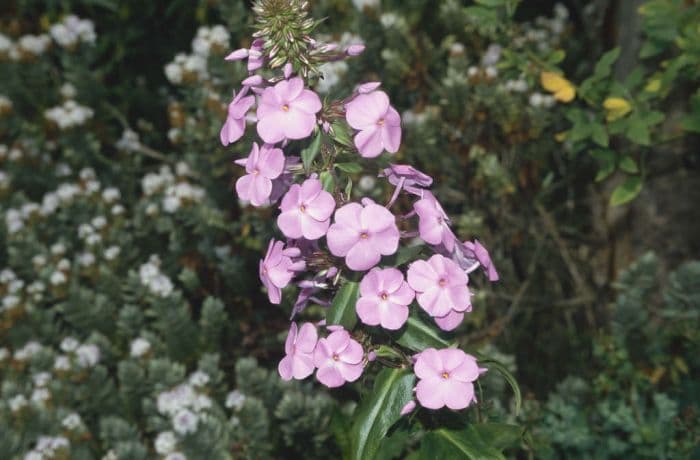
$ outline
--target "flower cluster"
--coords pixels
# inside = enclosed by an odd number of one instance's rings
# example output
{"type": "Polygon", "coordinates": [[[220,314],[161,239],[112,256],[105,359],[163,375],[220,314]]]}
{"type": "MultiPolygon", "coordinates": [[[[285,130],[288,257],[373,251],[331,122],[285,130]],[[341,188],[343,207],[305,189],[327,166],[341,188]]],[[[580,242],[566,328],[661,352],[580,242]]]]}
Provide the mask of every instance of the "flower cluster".
{"type": "Polygon", "coordinates": [[[152,255],[147,263],[140,266],[139,271],[139,277],[143,285],[154,295],[160,297],[168,297],[172,292],[174,288],[172,281],[166,275],[161,272],[160,267],[161,263],[160,258],[156,255],[152,255]]]}
{"type": "Polygon", "coordinates": [[[64,48],[72,48],[78,45],[79,43],[94,44],[96,37],[94,29],[94,25],[92,21],[87,19],[81,19],[74,15],[69,15],[64,18],[62,22],[52,25],[50,29],[50,35],[58,45],[64,48]]]}
{"type": "Polygon", "coordinates": [[[213,54],[221,54],[228,48],[230,37],[228,32],[224,26],[220,25],[216,25],[211,27],[204,26],[199,28],[191,46],[192,54],[181,53],[177,54],[172,62],[166,64],[164,71],[167,78],[170,82],[177,85],[185,83],[200,82],[209,78],[209,73],[207,63],[209,56],[213,54]]]}
{"type": "MultiPolygon", "coordinates": [[[[292,313],[292,319],[310,303],[329,307],[354,286],[359,292],[350,305],[362,324],[397,331],[406,325],[414,301],[445,331],[454,330],[472,308],[468,274],[481,267],[493,282],[499,278],[486,249],[477,241],[462,241],[453,233],[450,219],[436,197],[428,190],[433,179],[409,165],[392,164],[375,174],[394,192],[385,206],[366,196],[354,201],[349,191],[341,191],[337,185],[343,178],[330,167],[338,157],[370,159],[399,152],[402,137],[401,118],[378,82],[364,83],[343,100],[322,102],[302,75],[294,75],[294,68],[307,68],[288,61],[281,71],[275,70],[263,30],[249,48],[234,51],[225,59],[234,61],[247,60],[249,74],[229,105],[228,115],[219,135],[224,147],[244,137],[248,121],[253,123],[261,142],[253,142],[249,156],[235,162],[246,169],[234,186],[241,200],[255,206],[279,206],[277,226],[287,241],[270,240],[266,254],[260,263],[260,277],[272,304],[282,303],[282,290],[294,283],[300,288],[292,313]],[[405,272],[387,260],[417,238],[433,256],[408,261],[405,272]],[[294,154],[295,142],[313,138],[301,155],[303,166],[294,154]],[[411,203],[410,210],[398,211],[399,204],[411,203]],[[322,160],[313,162],[320,152],[322,160]]],[[[330,324],[326,322],[291,324],[278,370],[283,380],[302,379],[314,374],[319,382],[332,388],[357,380],[376,355],[371,335],[354,329],[355,321],[330,324]],[[319,326],[328,332],[324,337],[319,326]]],[[[473,382],[483,370],[476,365],[476,359],[459,350],[427,350],[416,355],[415,373],[419,380],[415,397],[424,407],[462,409],[474,401],[473,382]]],[[[309,56],[317,56],[318,49],[327,52],[326,63],[338,61],[361,52],[350,47],[339,57],[337,44],[321,44],[309,37],[303,46],[309,56]]]]}
{"type": "Polygon", "coordinates": [[[65,130],[79,126],[84,124],[93,117],[94,111],[90,108],[79,104],[73,100],[66,100],[63,104],[46,110],[44,114],[47,120],[51,121],[62,130],[65,130]]]}

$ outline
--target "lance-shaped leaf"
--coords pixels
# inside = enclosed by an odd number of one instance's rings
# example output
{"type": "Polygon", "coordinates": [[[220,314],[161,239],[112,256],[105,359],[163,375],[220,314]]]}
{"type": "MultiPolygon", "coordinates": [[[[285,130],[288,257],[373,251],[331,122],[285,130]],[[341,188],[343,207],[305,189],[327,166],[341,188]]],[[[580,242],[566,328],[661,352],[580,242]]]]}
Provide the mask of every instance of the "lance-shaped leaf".
{"type": "Polygon", "coordinates": [[[410,316],[407,321],[405,328],[397,340],[397,343],[411,350],[419,352],[427,348],[445,348],[450,346],[450,342],[441,337],[437,331],[435,326],[428,325],[418,318],[410,316]]]}
{"type": "Polygon", "coordinates": [[[415,377],[413,373],[405,369],[384,369],[378,375],[371,393],[362,401],[355,414],[355,420],[351,431],[352,459],[357,460],[371,460],[375,457],[381,443],[391,426],[401,417],[400,411],[413,397],[413,390],[415,377]]]}
{"type": "Polygon", "coordinates": [[[357,317],[355,307],[359,294],[359,284],[356,282],[346,282],[338,291],[333,299],[332,304],[326,315],[326,322],[330,325],[341,325],[347,330],[352,330],[357,321],[357,317]]]}

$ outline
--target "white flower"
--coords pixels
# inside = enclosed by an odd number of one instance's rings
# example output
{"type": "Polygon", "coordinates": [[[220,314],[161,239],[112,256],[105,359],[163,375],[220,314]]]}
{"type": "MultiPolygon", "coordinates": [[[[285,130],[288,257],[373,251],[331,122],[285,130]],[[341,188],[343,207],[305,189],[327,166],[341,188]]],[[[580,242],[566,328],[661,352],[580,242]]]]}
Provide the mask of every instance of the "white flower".
{"type": "Polygon", "coordinates": [[[65,258],[62,258],[57,264],[57,269],[63,271],[69,270],[71,266],[69,260],[65,258]]]}
{"type": "Polygon", "coordinates": [[[75,352],[77,357],[78,364],[82,367],[92,367],[96,365],[99,361],[100,357],[100,350],[96,345],[92,344],[85,344],[78,347],[75,352]]]}
{"type": "Polygon", "coordinates": [[[110,261],[115,259],[119,256],[120,252],[120,248],[117,246],[110,246],[105,250],[104,255],[105,259],[110,260],[110,261]]]}
{"type": "Polygon", "coordinates": [[[84,267],[88,267],[92,266],[95,262],[96,258],[95,258],[94,254],[93,254],[89,252],[84,252],[78,256],[78,263],[84,267]]]}
{"type": "Polygon", "coordinates": [[[21,348],[15,351],[14,358],[19,361],[25,361],[32,358],[34,356],[40,351],[42,347],[38,342],[34,341],[30,341],[21,348]]]}
{"type": "Polygon", "coordinates": [[[31,396],[31,400],[35,405],[43,406],[44,404],[51,396],[47,388],[36,388],[33,392],[31,396]]]}
{"type": "Polygon", "coordinates": [[[55,358],[53,369],[61,371],[66,371],[70,370],[71,366],[70,361],[68,357],[64,355],[60,355],[55,358]]]}
{"type": "Polygon", "coordinates": [[[59,91],[61,95],[64,99],[72,99],[76,96],[77,92],[75,87],[72,84],[67,82],[62,85],[59,91]]]}
{"type": "Polygon", "coordinates": [[[98,216],[94,218],[93,218],[91,222],[92,226],[96,229],[100,229],[104,228],[107,224],[107,219],[103,216],[98,216]]]}
{"type": "Polygon", "coordinates": [[[141,146],[138,133],[130,129],[125,129],[122,133],[120,138],[115,145],[116,149],[122,150],[126,152],[133,152],[139,150],[141,146]]]}
{"type": "Polygon", "coordinates": [[[38,56],[44,53],[47,49],[50,43],[50,39],[47,35],[43,34],[38,36],[32,35],[26,35],[19,38],[18,42],[18,49],[26,53],[31,55],[38,56]]]}
{"type": "Polygon", "coordinates": [[[189,382],[193,385],[198,387],[205,386],[210,380],[209,375],[202,371],[199,370],[190,375],[189,382]]]}
{"type": "Polygon", "coordinates": [[[51,374],[47,372],[42,372],[35,374],[33,377],[34,385],[38,387],[42,387],[46,386],[51,379],[51,374]]]}
{"type": "Polygon", "coordinates": [[[491,66],[489,66],[485,68],[485,72],[486,76],[490,78],[494,78],[498,75],[498,71],[495,67],[491,66]]]}
{"type": "Polygon", "coordinates": [[[151,345],[149,341],[143,338],[139,337],[132,341],[130,347],[130,355],[137,358],[141,357],[147,353],[151,349],[151,345]]]}
{"type": "Polygon", "coordinates": [[[182,67],[178,64],[174,62],[170,62],[165,66],[164,70],[166,77],[170,82],[174,84],[178,84],[182,83],[183,79],[183,74],[182,67]]]}
{"type": "Polygon", "coordinates": [[[66,275],[62,272],[58,271],[54,271],[51,275],[49,280],[52,285],[56,286],[64,284],[67,280],[66,275]]]}
{"type": "Polygon", "coordinates": [[[75,338],[71,337],[65,337],[61,342],[60,347],[62,351],[67,352],[72,352],[76,350],[80,344],[75,338]]]}
{"type": "Polygon", "coordinates": [[[178,434],[184,435],[196,432],[199,421],[199,417],[187,409],[182,409],[175,414],[172,419],[173,428],[178,434]]]}
{"type": "Polygon", "coordinates": [[[102,459],[100,460],[119,460],[117,455],[115,451],[111,449],[102,457],[102,459]]]}
{"type": "Polygon", "coordinates": [[[83,422],[79,414],[75,413],[71,413],[62,420],[61,424],[69,430],[74,431],[81,427],[83,422]]]}
{"type": "Polygon", "coordinates": [[[211,398],[203,394],[200,394],[196,396],[192,406],[196,412],[200,412],[211,408],[213,404],[211,398]]]}
{"type": "Polygon", "coordinates": [[[14,308],[18,306],[20,302],[20,298],[14,295],[8,295],[3,298],[2,305],[2,309],[0,309],[0,311],[13,309],[14,308]]]}
{"type": "Polygon", "coordinates": [[[27,406],[28,403],[24,395],[19,394],[13,397],[8,400],[8,406],[12,412],[17,412],[23,408],[27,406]]]}
{"type": "Polygon", "coordinates": [[[186,456],[183,453],[179,452],[172,452],[165,457],[164,460],[187,460],[186,456]]]}
{"type": "Polygon", "coordinates": [[[227,408],[231,408],[237,411],[241,410],[245,404],[246,396],[238,390],[234,390],[228,394],[226,398],[225,405],[227,408]]]}
{"type": "Polygon", "coordinates": [[[376,8],[380,5],[380,0],[352,0],[352,1],[354,5],[359,11],[363,11],[365,7],[370,8],[376,8]]]}
{"type": "Polygon", "coordinates": [[[125,209],[121,204],[117,204],[113,206],[111,210],[112,215],[118,216],[124,213],[125,209]]]}
{"type": "Polygon", "coordinates": [[[529,104],[533,107],[537,108],[542,106],[544,101],[544,97],[541,93],[535,92],[530,95],[529,100],[529,104]]]}
{"type": "Polygon", "coordinates": [[[177,440],[173,432],[169,431],[165,431],[158,434],[155,440],[154,445],[155,449],[158,454],[165,455],[173,452],[177,444],[177,440]]]}
{"type": "Polygon", "coordinates": [[[114,202],[119,200],[121,197],[120,191],[117,189],[113,187],[108,187],[103,190],[102,194],[102,198],[105,202],[106,203],[110,204],[114,202]]]}
{"type": "Polygon", "coordinates": [[[395,25],[400,21],[400,17],[396,13],[392,12],[387,12],[380,15],[380,21],[383,27],[387,29],[391,28],[395,25]]]}
{"type": "Polygon", "coordinates": [[[181,205],[181,202],[179,198],[175,196],[166,196],[163,201],[163,210],[169,213],[173,213],[179,209],[181,205]]]}
{"type": "Polygon", "coordinates": [[[0,347],[0,362],[4,361],[5,360],[9,357],[10,353],[8,349],[4,347],[0,347]]]}
{"type": "Polygon", "coordinates": [[[50,251],[52,255],[59,256],[65,254],[66,250],[66,248],[64,244],[60,243],[56,243],[51,246],[50,251]]]}

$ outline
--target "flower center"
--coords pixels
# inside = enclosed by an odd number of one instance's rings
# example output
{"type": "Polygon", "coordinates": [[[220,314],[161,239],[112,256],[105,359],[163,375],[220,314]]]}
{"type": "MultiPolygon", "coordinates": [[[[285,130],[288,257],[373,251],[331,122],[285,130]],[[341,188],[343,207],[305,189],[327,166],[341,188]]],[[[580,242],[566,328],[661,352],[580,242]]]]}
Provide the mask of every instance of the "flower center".
{"type": "Polygon", "coordinates": [[[377,125],[379,126],[383,126],[385,124],[385,120],[382,118],[378,120],[377,125]]]}
{"type": "Polygon", "coordinates": [[[443,278],[440,278],[438,283],[440,287],[442,287],[446,286],[447,282],[447,280],[443,278]]]}
{"type": "Polygon", "coordinates": [[[386,292],[382,292],[380,295],[380,298],[383,300],[387,300],[388,298],[388,294],[386,292]]]}
{"type": "Polygon", "coordinates": [[[367,231],[362,231],[360,234],[360,238],[362,239],[366,239],[370,236],[369,235],[367,231]]]}
{"type": "Polygon", "coordinates": [[[289,110],[289,106],[286,104],[284,104],[281,108],[284,112],[288,112],[289,110]]]}
{"type": "Polygon", "coordinates": [[[254,168],[253,175],[259,175],[260,171],[256,168],[255,170],[254,168]]]}
{"type": "Polygon", "coordinates": [[[446,380],[447,379],[448,379],[450,375],[449,374],[448,372],[443,372],[441,375],[442,378],[446,380]]]}
{"type": "Polygon", "coordinates": [[[299,208],[300,212],[304,213],[306,211],[306,207],[303,203],[299,208]]]}
{"type": "Polygon", "coordinates": [[[339,361],[340,358],[339,357],[337,354],[333,354],[332,357],[333,360],[335,361],[339,361]]]}

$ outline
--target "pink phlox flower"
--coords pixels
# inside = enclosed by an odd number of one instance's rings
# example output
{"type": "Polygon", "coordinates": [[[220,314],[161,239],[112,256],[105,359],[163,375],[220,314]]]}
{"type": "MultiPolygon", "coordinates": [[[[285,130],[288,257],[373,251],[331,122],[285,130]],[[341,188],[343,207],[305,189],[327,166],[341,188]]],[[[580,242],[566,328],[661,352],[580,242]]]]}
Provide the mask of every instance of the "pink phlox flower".
{"type": "Polygon", "coordinates": [[[305,323],[298,329],[296,323],[292,322],[289,331],[285,344],[285,351],[286,355],[280,362],[278,366],[278,371],[282,379],[288,381],[292,379],[304,379],[313,373],[315,369],[313,358],[314,350],[317,343],[317,332],[315,326],[310,323],[305,323]]]}
{"type": "Polygon", "coordinates": [[[416,387],[416,397],[421,405],[430,409],[439,409],[445,406],[454,410],[463,409],[476,402],[473,382],[487,369],[479,368],[476,358],[458,349],[449,348],[443,349],[428,348],[418,355],[414,366],[414,371],[419,380],[416,387]]]}
{"type": "Polygon", "coordinates": [[[362,84],[361,84],[357,87],[356,92],[359,94],[365,94],[370,93],[377,89],[377,88],[381,86],[381,82],[367,82],[362,84]]]}
{"type": "Polygon", "coordinates": [[[375,267],[364,276],[360,284],[360,297],[356,304],[356,311],[361,321],[365,324],[373,326],[381,325],[384,329],[397,330],[401,328],[408,318],[409,310],[408,306],[413,301],[415,294],[406,282],[401,271],[395,268],[380,269],[375,267]]]}
{"type": "Polygon", "coordinates": [[[287,191],[294,182],[294,171],[300,167],[301,163],[298,156],[289,156],[285,158],[285,167],[283,173],[277,178],[272,181],[272,191],[270,195],[269,202],[272,203],[277,202],[287,191]]]}
{"type": "Polygon", "coordinates": [[[433,181],[431,177],[409,165],[391,164],[380,173],[379,177],[385,177],[393,185],[397,187],[401,187],[408,192],[418,196],[422,196],[424,188],[429,187],[433,181]]]}
{"type": "Polygon", "coordinates": [[[336,256],[345,258],[345,262],[350,269],[357,271],[364,271],[376,265],[380,260],[382,255],[386,256],[395,253],[398,248],[400,234],[395,221],[395,217],[390,211],[368,199],[363,200],[364,206],[358,203],[349,203],[335,211],[334,222],[329,228],[327,234],[327,242],[331,253],[336,256]]]}
{"type": "Polygon", "coordinates": [[[253,143],[252,149],[245,163],[246,174],[238,179],[235,186],[237,192],[240,199],[248,201],[255,206],[260,206],[268,204],[272,191],[273,186],[272,181],[280,176],[284,170],[285,166],[285,159],[282,150],[269,145],[265,145],[258,147],[257,143],[253,143]]]}
{"type": "Polygon", "coordinates": [[[234,61],[248,59],[247,67],[249,72],[252,72],[262,67],[264,62],[264,57],[262,52],[264,40],[260,39],[257,39],[253,41],[250,49],[241,48],[234,51],[225,57],[224,59],[228,61],[234,61]]]}
{"type": "Polygon", "coordinates": [[[364,353],[362,347],[358,342],[351,338],[349,333],[343,329],[338,329],[325,338],[320,339],[314,351],[314,364],[318,369],[316,376],[321,383],[331,388],[338,387],[347,382],[352,382],[358,379],[362,373],[364,353]]]}
{"type": "Polygon", "coordinates": [[[345,52],[348,56],[352,56],[353,57],[358,56],[364,52],[365,48],[366,48],[364,44],[354,44],[349,46],[348,46],[345,52]]]}
{"type": "Polygon", "coordinates": [[[429,314],[434,317],[444,317],[453,310],[457,312],[471,311],[471,294],[467,286],[468,276],[456,263],[439,254],[435,254],[428,260],[417,260],[410,265],[407,274],[407,280],[410,287],[416,291],[418,304],[429,314]]]}
{"type": "Polygon", "coordinates": [[[368,158],[378,157],[384,150],[390,153],[397,153],[401,140],[401,119],[397,111],[390,105],[388,96],[383,91],[374,91],[369,93],[359,94],[346,104],[346,118],[350,126],[359,131],[355,136],[354,143],[361,156],[368,158]]]}
{"type": "Polygon", "coordinates": [[[475,239],[474,242],[466,241],[463,244],[467,253],[471,252],[482,268],[486,271],[489,281],[494,282],[499,280],[499,275],[491,259],[488,251],[479,241],[475,239]]]}
{"type": "Polygon", "coordinates": [[[287,80],[282,80],[272,87],[264,88],[257,111],[258,122],[257,127],[258,134],[265,142],[276,143],[286,139],[302,139],[310,136],[316,125],[316,114],[321,110],[322,106],[319,96],[309,89],[304,89],[304,83],[301,78],[297,77],[287,80]]]}
{"type": "Polygon", "coordinates": [[[449,252],[453,250],[456,239],[450,228],[450,220],[442,207],[432,193],[428,191],[423,191],[423,198],[417,201],[414,205],[414,209],[419,218],[419,237],[429,244],[436,245],[442,243],[449,252]]]}
{"type": "Polygon", "coordinates": [[[464,312],[454,311],[456,310],[450,310],[450,312],[444,316],[440,317],[434,317],[434,319],[439,328],[445,331],[451,331],[458,327],[462,322],[465,316],[464,312]]]}
{"type": "Polygon", "coordinates": [[[415,401],[413,400],[408,401],[403,407],[400,412],[401,417],[410,413],[415,409],[416,405],[415,401]]]}
{"type": "Polygon", "coordinates": [[[288,285],[297,272],[305,270],[305,262],[302,260],[298,260],[301,254],[298,248],[284,248],[284,242],[272,240],[269,243],[267,252],[265,258],[260,261],[259,268],[259,275],[262,282],[267,289],[270,302],[274,304],[279,304],[281,300],[281,290],[288,285]]]}
{"type": "Polygon", "coordinates": [[[280,207],[281,213],[278,217],[277,223],[283,234],[289,238],[305,238],[309,240],[316,240],[325,235],[330,225],[330,219],[335,207],[335,200],[331,194],[323,190],[321,182],[317,178],[306,179],[302,185],[293,184],[283,198],[280,207]]]}
{"type": "Polygon", "coordinates": [[[220,131],[220,137],[221,143],[225,146],[235,142],[242,137],[245,131],[246,119],[246,114],[256,101],[253,95],[246,96],[249,88],[245,87],[238,94],[234,94],[234,98],[228,107],[228,112],[226,120],[220,131]]]}

